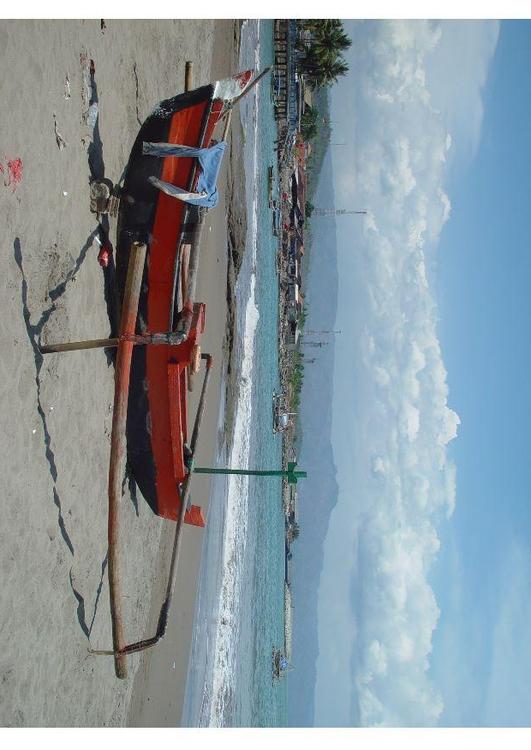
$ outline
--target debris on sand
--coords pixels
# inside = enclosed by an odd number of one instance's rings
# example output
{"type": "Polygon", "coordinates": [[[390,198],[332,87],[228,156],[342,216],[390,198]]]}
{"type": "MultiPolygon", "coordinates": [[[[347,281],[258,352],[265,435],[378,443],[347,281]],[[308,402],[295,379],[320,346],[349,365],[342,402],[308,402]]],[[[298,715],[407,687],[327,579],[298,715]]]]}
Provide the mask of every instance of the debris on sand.
{"type": "Polygon", "coordinates": [[[5,155],[4,157],[6,164],[6,168],[0,162],[0,171],[4,176],[4,187],[11,187],[13,193],[22,180],[23,172],[23,161],[19,158],[9,159],[5,155]],[[5,173],[7,168],[7,174],[5,173]]]}
{"type": "Polygon", "coordinates": [[[94,67],[94,64],[85,51],[82,51],[79,56],[82,76],[82,89],[81,93],[82,109],[82,121],[86,123],[89,105],[92,98],[92,86],[91,71],[94,67]]]}
{"type": "Polygon", "coordinates": [[[57,125],[57,121],[55,113],[53,114],[54,122],[54,130],[56,139],[56,143],[59,149],[60,150],[64,149],[67,145],[66,141],[65,140],[58,130],[57,125]]]}
{"type": "Polygon", "coordinates": [[[12,186],[13,192],[15,191],[16,187],[22,180],[22,176],[23,164],[21,158],[17,158],[8,161],[8,168],[9,182],[12,186]]]}

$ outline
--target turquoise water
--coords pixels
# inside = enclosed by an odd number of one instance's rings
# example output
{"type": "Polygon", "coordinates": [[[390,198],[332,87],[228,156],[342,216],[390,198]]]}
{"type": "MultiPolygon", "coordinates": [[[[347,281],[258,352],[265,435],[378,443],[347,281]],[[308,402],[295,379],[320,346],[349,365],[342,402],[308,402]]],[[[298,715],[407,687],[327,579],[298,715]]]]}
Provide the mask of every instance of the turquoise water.
{"type": "MultiPolygon", "coordinates": [[[[251,489],[253,501],[256,505],[255,522],[254,565],[251,627],[254,640],[251,719],[253,725],[266,726],[286,725],[287,721],[287,682],[271,683],[271,654],[274,646],[283,648],[284,640],[284,519],[281,494],[281,480],[276,478],[255,478],[251,489]]],[[[264,94],[259,112],[260,160],[261,173],[259,181],[258,212],[259,235],[257,266],[257,299],[260,316],[256,334],[255,351],[256,358],[254,382],[255,412],[254,442],[252,448],[254,463],[258,468],[275,468],[281,465],[281,437],[272,433],[271,395],[274,389],[279,390],[277,333],[278,327],[278,288],[276,268],[277,239],[272,235],[272,216],[268,204],[267,167],[274,163],[273,140],[277,135],[269,89],[264,86],[264,94]]],[[[263,23],[261,38],[262,56],[260,68],[273,61],[272,22],[263,23]]]]}
{"type": "MultiPolygon", "coordinates": [[[[280,479],[255,477],[243,481],[219,477],[213,482],[209,514],[205,533],[191,657],[182,723],[189,726],[287,726],[287,678],[281,682],[272,682],[272,650],[284,645],[284,522],[280,479]]],[[[261,85],[257,101],[252,100],[240,108],[246,141],[244,155],[247,187],[248,231],[246,250],[236,289],[238,312],[236,355],[240,388],[238,399],[234,445],[219,445],[218,465],[247,466],[251,468],[275,468],[281,465],[281,437],[272,433],[272,392],[279,389],[277,336],[278,324],[278,288],[276,268],[277,241],[272,232],[272,213],[268,206],[268,166],[273,165],[276,174],[276,160],[273,143],[277,135],[268,80],[261,85]]],[[[243,26],[240,66],[262,68],[273,61],[272,22],[249,21],[243,26]]]]}

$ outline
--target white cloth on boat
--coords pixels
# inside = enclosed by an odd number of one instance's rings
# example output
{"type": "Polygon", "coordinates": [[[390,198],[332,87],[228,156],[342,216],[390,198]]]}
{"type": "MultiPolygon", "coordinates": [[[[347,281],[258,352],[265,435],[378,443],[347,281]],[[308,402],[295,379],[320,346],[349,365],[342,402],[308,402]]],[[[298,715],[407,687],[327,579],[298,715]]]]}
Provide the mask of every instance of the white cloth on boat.
{"type": "Polygon", "coordinates": [[[208,148],[197,148],[176,144],[143,142],[143,154],[153,156],[167,157],[172,156],[176,157],[197,158],[199,162],[200,168],[197,184],[197,190],[193,192],[188,191],[161,180],[153,176],[148,178],[151,183],[167,194],[189,203],[210,208],[217,206],[219,198],[216,184],[224,154],[227,147],[226,141],[222,141],[208,148]]]}
{"type": "Polygon", "coordinates": [[[205,205],[200,202],[207,197],[207,192],[190,192],[161,180],[154,176],[149,176],[148,179],[150,183],[171,197],[176,198],[184,202],[194,203],[200,205],[205,205]]]}

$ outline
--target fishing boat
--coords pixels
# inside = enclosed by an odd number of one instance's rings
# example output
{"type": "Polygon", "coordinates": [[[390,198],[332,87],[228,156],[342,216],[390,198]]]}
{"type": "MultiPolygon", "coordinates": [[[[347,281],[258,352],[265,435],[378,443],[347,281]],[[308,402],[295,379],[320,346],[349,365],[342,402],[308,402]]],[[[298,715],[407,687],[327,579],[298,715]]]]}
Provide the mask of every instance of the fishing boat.
{"type": "Polygon", "coordinates": [[[204,213],[217,204],[217,182],[233,105],[269,71],[269,67],[252,79],[252,71],[190,91],[191,63],[187,63],[185,92],[160,103],[142,125],[132,149],[119,194],[91,191],[91,209],[99,213],[118,211],[116,274],[116,293],[119,328],[116,337],[40,346],[41,354],[116,346],[115,388],[109,469],[108,566],[113,649],[89,649],[89,653],[114,656],[116,677],[127,677],[126,655],[154,647],[165,635],[175,581],[183,523],[205,526],[201,508],[189,504],[194,459],[212,361],[211,354],[200,353],[199,340],[205,326],[205,305],[194,300],[204,213]],[[126,643],[123,614],[119,548],[122,487],[126,454],[129,467],[146,501],[156,514],[176,522],[168,579],[155,634],[133,643],[126,643]],[[188,395],[202,360],[207,364],[191,436],[188,429],[188,395]],[[215,126],[224,118],[224,129],[220,142],[213,141],[215,126]]]}
{"type": "MultiPolygon", "coordinates": [[[[215,128],[250,85],[252,70],[236,76],[186,92],[161,102],[142,125],[132,149],[120,194],[117,236],[116,285],[119,301],[123,294],[131,243],[136,242],[147,245],[147,256],[139,302],[137,334],[159,336],[160,346],[135,346],[132,359],[127,426],[127,458],[134,478],[144,498],[156,514],[175,521],[179,514],[185,480],[189,471],[189,438],[187,422],[187,391],[201,360],[199,340],[205,325],[205,304],[195,302],[195,281],[199,258],[200,234],[205,212],[217,202],[215,183],[225,142],[212,142],[215,128]],[[210,173],[211,185],[205,177],[207,169],[210,173]],[[174,145],[178,153],[170,151],[174,145]]],[[[184,517],[185,523],[203,527],[204,519],[200,507],[190,506],[184,517]]]]}
{"type": "Polygon", "coordinates": [[[292,425],[292,417],[296,416],[297,412],[289,412],[286,397],[273,391],[272,402],[273,433],[284,432],[292,425]]]}
{"type": "Polygon", "coordinates": [[[268,168],[268,202],[269,208],[273,208],[274,206],[273,192],[274,178],[273,166],[271,164],[268,168]]]}
{"type": "Polygon", "coordinates": [[[273,649],[272,658],[272,672],[274,680],[280,680],[286,674],[289,669],[289,665],[288,661],[283,653],[280,649],[273,649]]]}
{"type": "Polygon", "coordinates": [[[282,218],[282,213],[280,207],[276,206],[273,206],[272,222],[273,234],[275,237],[279,237],[280,233],[282,218]]]}

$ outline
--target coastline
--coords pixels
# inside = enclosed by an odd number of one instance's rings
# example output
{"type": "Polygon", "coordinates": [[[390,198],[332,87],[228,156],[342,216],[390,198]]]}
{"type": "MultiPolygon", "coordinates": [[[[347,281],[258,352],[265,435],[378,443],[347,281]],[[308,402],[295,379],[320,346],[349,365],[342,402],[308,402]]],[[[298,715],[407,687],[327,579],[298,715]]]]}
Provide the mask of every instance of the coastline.
{"type": "Polygon", "coordinates": [[[234,427],[233,419],[236,395],[236,373],[233,363],[234,354],[233,350],[237,326],[235,287],[245,248],[247,225],[245,198],[245,173],[241,156],[243,145],[243,130],[239,117],[234,117],[232,123],[227,182],[227,284],[226,288],[227,320],[226,332],[223,345],[223,351],[226,363],[225,372],[226,387],[225,391],[226,417],[224,432],[226,444],[231,444],[234,427]]]}
{"type": "MultiPolygon", "coordinates": [[[[196,617],[183,723],[187,726],[275,726],[284,724],[286,685],[276,685],[271,674],[271,648],[284,642],[283,579],[284,520],[280,494],[280,482],[241,477],[216,478],[207,526],[196,609],[196,617]]],[[[222,443],[224,465],[241,468],[280,466],[281,438],[273,434],[271,419],[271,394],[278,385],[278,363],[276,339],[278,294],[275,239],[272,233],[267,193],[268,167],[275,159],[274,144],[276,133],[270,89],[264,85],[245,101],[240,110],[245,137],[241,151],[245,168],[246,190],[240,193],[247,206],[247,226],[244,254],[234,292],[237,300],[237,335],[234,342],[235,358],[232,382],[237,398],[232,424],[220,422],[224,435],[230,434],[222,443]]],[[[240,57],[242,69],[252,66],[261,70],[270,63],[272,52],[272,23],[248,22],[243,28],[240,57]]]]}

